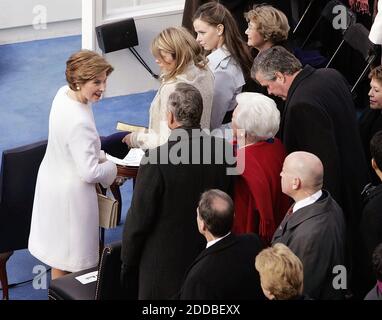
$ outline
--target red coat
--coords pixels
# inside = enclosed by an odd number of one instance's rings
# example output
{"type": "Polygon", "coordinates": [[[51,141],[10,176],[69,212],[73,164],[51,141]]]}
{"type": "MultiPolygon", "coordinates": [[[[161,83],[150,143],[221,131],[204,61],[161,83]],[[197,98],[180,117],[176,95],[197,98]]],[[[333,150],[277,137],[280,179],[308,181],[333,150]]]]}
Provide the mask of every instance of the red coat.
{"type": "Polygon", "coordinates": [[[289,197],[282,193],[281,188],[281,179],[280,175],[286,154],[284,147],[279,139],[275,138],[272,142],[267,142],[263,141],[252,145],[247,146],[238,150],[237,159],[238,163],[243,160],[245,164],[243,175],[236,177],[234,196],[235,208],[235,217],[233,231],[238,234],[256,232],[266,244],[269,244],[276,229],[282,220],[290,205],[291,201],[289,197]]]}

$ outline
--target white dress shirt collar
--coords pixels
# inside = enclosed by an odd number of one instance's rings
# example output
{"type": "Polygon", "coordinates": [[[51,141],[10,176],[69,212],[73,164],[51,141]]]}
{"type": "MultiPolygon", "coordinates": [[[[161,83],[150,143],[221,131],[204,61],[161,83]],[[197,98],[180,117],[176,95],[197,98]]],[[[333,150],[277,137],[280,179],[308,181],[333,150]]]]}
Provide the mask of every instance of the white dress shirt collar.
{"type": "Polygon", "coordinates": [[[213,240],[208,242],[206,248],[208,248],[224,238],[228,236],[231,232],[228,233],[224,236],[213,240]]]}
{"type": "Polygon", "coordinates": [[[320,190],[308,197],[296,202],[293,207],[293,213],[298,210],[311,204],[315,202],[320,198],[322,194],[322,190],[320,190]]]}

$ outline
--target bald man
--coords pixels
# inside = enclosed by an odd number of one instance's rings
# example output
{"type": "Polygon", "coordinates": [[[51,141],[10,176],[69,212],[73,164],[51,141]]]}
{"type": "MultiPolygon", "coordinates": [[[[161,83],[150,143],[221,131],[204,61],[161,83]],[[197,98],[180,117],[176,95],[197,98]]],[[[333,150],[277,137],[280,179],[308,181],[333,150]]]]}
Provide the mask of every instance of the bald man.
{"type": "Polygon", "coordinates": [[[203,193],[198,205],[196,218],[199,232],[207,239],[207,247],[195,260],[187,271],[180,295],[180,300],[251,300],[264,298],[261,288],[259,275],[254,266],[254,260],[256,256],[263,248],[259,238],[254,234],[246,234],[237,236],[231,233],[234,215],[234,205],[228,194],[218,189],[212,189],[203,193]]]}
{"type": "Polygon", "coordinates": [[[293,198],[295,202],[288,212],[273,236],[272,243],[282,243],[288,246],[302,261],[304,268],[304,293],[315,299],[344,299],[344,291],[333,287],[332,281],[337,274],[332,272],[335,265],[344,265],[345,245],[345,223],[342,210],[328,192],[322,189],[324,172],[321,160],[313,154],[306,152],[293,152],[285,158],[281,175],[282,192],[293,198]]]}

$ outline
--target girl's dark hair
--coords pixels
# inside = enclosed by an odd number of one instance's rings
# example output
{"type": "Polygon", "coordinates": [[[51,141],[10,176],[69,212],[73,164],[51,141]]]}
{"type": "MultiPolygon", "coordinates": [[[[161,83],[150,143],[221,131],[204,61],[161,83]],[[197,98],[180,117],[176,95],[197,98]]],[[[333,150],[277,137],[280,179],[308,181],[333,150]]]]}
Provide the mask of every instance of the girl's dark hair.
{"type": "Polygon", "coordinates": [[[224,35],[224,44],[227,48],[235,60],[240,66],[246,79],[250,78],[250,71],[253,60],[249,48],[242,38],[235,20],[227,8],[216,2],[209,2],[199,7],[193,17],[193,21],[198,19],[211,25],[216,26],[220,24],[224,25],[223,37],[224,35]]]}

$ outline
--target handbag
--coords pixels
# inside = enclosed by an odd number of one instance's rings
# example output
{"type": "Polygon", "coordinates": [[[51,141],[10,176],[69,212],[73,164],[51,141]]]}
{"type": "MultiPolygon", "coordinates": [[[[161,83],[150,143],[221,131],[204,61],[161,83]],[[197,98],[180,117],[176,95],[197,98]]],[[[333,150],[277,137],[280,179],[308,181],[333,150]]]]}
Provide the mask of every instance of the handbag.
{"type": "Polygon", "coordinates": [[[118,206],[119,204],[117,200],[113,198],[103,194],[102,193],[98,185],[97,187],[98,206],[99,210],[99,226],[106,229],[114,228],[117,226],[118,210],[118,206]]]}

